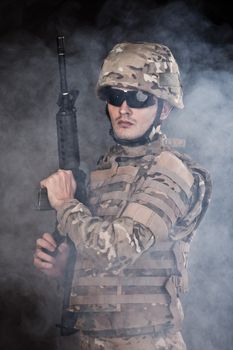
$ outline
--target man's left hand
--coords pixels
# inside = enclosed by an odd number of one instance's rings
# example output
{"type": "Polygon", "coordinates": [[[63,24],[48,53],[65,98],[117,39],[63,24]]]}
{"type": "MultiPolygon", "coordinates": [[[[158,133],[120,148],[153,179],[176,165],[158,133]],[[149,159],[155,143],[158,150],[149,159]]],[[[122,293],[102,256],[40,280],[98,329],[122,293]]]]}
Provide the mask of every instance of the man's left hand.
{"type": "Polygon", "coordinates": [[[57,210],[58,210],[60,206],[67,201],[74,198],[77,186],[71,170],[63,170],[59,169],[58,171],[47,178],[41,181],[40,184],[42,188],[46,188],[48,193],[48,198],[52,207],[57,210]]]}

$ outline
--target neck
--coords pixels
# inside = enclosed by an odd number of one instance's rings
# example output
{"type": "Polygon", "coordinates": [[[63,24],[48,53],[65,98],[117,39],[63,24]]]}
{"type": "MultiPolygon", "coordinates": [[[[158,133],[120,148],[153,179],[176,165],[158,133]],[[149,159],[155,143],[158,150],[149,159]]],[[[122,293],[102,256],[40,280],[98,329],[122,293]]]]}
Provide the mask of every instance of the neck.
{"type": "Polygon", "coordinates": [[[165,135],[160,132],[161,133],[156,133],[150,143],[145,144],[143,145],[139,145],[134,147],[125,145],[121,145],[117,144],[113,149],[115,150],[113,154],[117,153],[117,156],[126,157],[130,157],[128,158],[134,157],[143,156],[147,154],[159,154],[163,148],[164,149],[166,147],[167,141],[166,135],[165,135]]]}

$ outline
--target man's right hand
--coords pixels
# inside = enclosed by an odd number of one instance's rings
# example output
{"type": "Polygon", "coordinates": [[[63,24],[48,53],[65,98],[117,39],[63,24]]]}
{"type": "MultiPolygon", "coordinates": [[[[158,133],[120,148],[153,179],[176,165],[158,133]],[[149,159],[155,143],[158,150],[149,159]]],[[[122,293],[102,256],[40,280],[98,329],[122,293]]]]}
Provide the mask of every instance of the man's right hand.
{"type": "Polygon", "coordinates": [[[65,270],[70,249],[68,243],[64,242],[57,248],[57,244],[50,233],[44,233],[43,236],[36,241],[36,250],[34,254],[34,263],[35,267],[47,275],[54,278],[63,279],[65,270]],[[57,249],[57,255],[53,257],[43,251],[43,248],[47,249],[48,251],[53,252],[57,249]]]}

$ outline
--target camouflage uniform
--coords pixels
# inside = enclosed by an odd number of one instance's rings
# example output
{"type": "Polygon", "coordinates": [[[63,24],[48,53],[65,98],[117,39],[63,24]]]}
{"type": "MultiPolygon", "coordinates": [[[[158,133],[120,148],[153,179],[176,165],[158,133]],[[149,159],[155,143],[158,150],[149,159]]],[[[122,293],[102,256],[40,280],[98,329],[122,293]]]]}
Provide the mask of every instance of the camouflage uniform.
{"type": "Polygon", "coordinates": [[[182,340],[172,347],[164,346],[156,347],[156,341],[166,345],[172,336],[183,339],[175,333],[180,331],[183,317],[179,294],[187,290],[187,256],[191,239],[196,228],[208,204],[210,189],[210,183],[208,174],[184,155],[172,152],[166,145],[166,138],[162,135],[157,135],[158,139],[148,145],[131,148],[117,145],[101,160],[96,171],[91,173],[90,190],[90,204],[89,209],[75,199],[67,203],[58,212],[59,230],[64,233],[68,232],[77,249],[77,261],[75,266],[69,312],[77,312],[76,327],[88,335],[99,338],[105,337],[116,338],[136,336],[143,334],[151,338],[152,333],[155,337],[153,345],[155,349],[185,349],[182,340]],[[165,335],[170,334],[170,338],[165,335]]]}
{"type": "MultiPolygon", "coordinates": [[[[180,332],[183,315],[179,294],[188,290],[187,269],[187,259],[190,243],[196,229],[208,206],[211,189],[210,179],[207,172],[184,155],[174,151],[168,146],[166,137],[157,131],[150,142],[144,145],[133,147],[114,145],[105,156],[100,159],[97,169],[90,174],[89,197],[89,207],[84,205],[75,199],[65,203],[58,212],[59,231],[63,234],[68,233],[77,250],[77,256],[72,283],[68,312],[75,317],[75,327],[79,332],[79,350],[125,350],[182,350],[186,348],[180,332]]],[[[166,47],[155,44],[146,44],[143,51],[140,45],[133,44],[134,60],[124,57],[125,66],[118,62],[119,55],[124,55],[125,44],[120,44],[114,48],[104,63],[98,84],[97,91],[102,99],[101,89],[109,85],[141,89],[167,100],[176,107],[183,108],[182,93],[180,85],[178,68],[170,51],[166,47]],[[148,64],[144,64],[146,55],[148,64]],[[153,55],[156,47],[157,56],[153,55]]]]}

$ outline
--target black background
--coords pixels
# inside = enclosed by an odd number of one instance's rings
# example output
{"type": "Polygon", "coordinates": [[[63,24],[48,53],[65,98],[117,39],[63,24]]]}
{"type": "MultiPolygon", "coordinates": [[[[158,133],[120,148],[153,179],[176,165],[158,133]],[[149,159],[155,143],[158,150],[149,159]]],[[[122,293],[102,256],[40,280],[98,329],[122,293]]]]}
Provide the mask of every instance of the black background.
{"type": "MultiPolygon", "coordinates": [[[[49,34],[45,29],[45,25],[50,22],[53,22],[54,26],[67,17],[72,15],[72,26],[77,27],[86,25],[97,26],[98,28],[97,16],[103,6],[107,2],[102,0],[89,1],[49,0],[51,1],[41,0],[23,0],[25,1],[2,0],[0,4],[0,31],[2,35],[19,30],[23,29],[27,31],[32,32],[43,37],[49,34]],[[54,20],[56,16],[57,20],[54,20]]],[[[221,25],[227,23],[232,26],[232,17],[231,2],[226,0],[219,1],[187,0],[183,2],[196,9],[212,22],[218,25],[221,25]]],[[[160,6],[162,6],[175,1],[167,0],[163,1],[161,0],[143,0],[143,5],[150,9],[160,6]]],[[[141,3],[140,1],[136,0],[133,3],[141,3]]],[[[116,9],[119,2],[115,2],[116,9]]],[[[125,5],[127,8],[127,1],[125,1],[125,5]]],[[[124,11],[122,11],[122,16],[124,16],[124,11]]],[[[115,8],[113,7],[112,11],[114,12],[115,8]]],[[[116,17],[114,21],[118,21],[116,17]]]]}

